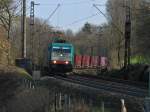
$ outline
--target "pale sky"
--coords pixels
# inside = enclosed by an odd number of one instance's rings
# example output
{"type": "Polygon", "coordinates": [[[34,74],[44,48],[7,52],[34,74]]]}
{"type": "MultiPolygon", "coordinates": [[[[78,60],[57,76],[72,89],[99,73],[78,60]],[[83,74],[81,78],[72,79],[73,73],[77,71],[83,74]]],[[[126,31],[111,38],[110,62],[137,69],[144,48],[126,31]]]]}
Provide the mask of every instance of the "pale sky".
{"type": "MultiPolygon", "coordinates": [[[[49,19],[48,23],[55,27],[59,27],[62,30],[70,29],[74,31],[75,32],[77,31],[87,22],[94,24],[99,25],[108,21],[106,19],[103,15],[99,14],[96,13],[100,12],[95,8],[94,9],[93,4],[100,4],[104,6],[98,6],[100,10],[104,13],[106,13],[105,6],[107,0],[34,0],[36,4],[37,3],[41,3],[40,4],[39,6],[35,6],[35,17],[41,18],[45,20],[46,19],[48,18],[51,13],[55,10],[58,4],[60,4],[60,6],[53,16],[49,19]],[[95,15],[96,14],[98,15],[95,15]]],[[[31,0],[28,0],[27,2],[27,6],[28,12],[27,10],[27,15],[29,15],[30,11],[30,4],[31,0]]]]}

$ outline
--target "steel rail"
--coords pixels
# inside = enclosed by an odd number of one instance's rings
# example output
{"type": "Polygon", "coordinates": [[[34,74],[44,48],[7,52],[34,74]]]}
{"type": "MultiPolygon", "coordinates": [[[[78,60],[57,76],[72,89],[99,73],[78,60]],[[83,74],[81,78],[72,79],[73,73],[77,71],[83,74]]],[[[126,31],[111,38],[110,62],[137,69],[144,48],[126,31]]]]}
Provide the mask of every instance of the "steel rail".
{"type": "Polygon", "coordinates": [[[109,81],[117,83],[124,84],[131,86],[132,86],[143,89],[147,89],[148,85],[145,83],[138,82],[134,81],[126,80],[114,78],[112,77],[113,78],[103,76],[99,76],[89,75],[86,74],[86,75],[75,74],[78,76],[85,77],[93,79],[102,80],[109,81]]]}
{"type": "Polygon", "coordinates": [[[119,93],[125,95],[127,95],[135,97],[143,98],[147,95],[147,91],[142,90],[132,87],[131,89],[130,85],[128,88],[126,85],[123,85],[119,86],[119,83],[114,84],[114,82],[112,85],[112,82],[107,81],[107,85],[106,83],[91,81],[90,79],[87,79],[79,77],[74,78],[72,77],[73,78],[69,77],[63,77],[59,76],[55,75],[57,76],[53,76],[57,79],[63,80],[69,82],[82,85],[89,87],[96,88],[94,89],[102,90],[114,93],[119,93]]]}
{"type": "Polygon", "coordinates": [[[117,87],[118,85],[118,88],[123,87],[124,89],[128,89],[135,90],[141,92],[142,91],[143,92],[147,92],[147,90],[145,89],[140,88],[127,84],[117,82],[105,80],[106,79],[93,79],[85,77],[79,76],[71,75],[71,77],[76,78],[78,77],[79,78],[83,80],[90,80],[90,82],[93,82],[94,80],[94,83],[100,83],[106,85],[110,86],[109,85],[111,84],[111,86],[116,86],[117,87]],[[112,83],[110,83],[110,82],[111,82],[112,83]]]}

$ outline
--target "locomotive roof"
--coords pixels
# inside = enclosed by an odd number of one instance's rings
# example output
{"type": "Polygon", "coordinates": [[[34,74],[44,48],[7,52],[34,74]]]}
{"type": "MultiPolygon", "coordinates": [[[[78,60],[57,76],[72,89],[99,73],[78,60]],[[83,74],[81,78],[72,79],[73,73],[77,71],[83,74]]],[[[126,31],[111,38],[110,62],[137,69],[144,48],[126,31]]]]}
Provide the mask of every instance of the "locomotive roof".
{"type": "Polygon", "coordinates": [[[69,46],[73,47],[74,46],[70,43],[52,43],[49,45],[56,46],[68,46],[71,47],[69,46]]]}

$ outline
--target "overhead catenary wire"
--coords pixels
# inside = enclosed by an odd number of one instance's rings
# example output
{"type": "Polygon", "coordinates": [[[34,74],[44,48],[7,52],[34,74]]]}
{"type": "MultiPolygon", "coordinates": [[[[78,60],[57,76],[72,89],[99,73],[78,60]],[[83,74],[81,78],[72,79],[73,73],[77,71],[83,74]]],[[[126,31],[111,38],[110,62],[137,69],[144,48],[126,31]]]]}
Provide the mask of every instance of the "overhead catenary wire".
{"type": "MultiPolygon", "coordinates": [[[[96,4],[93,4],[93,5],[100,13],[101,14],[107,19],[109,18],[98,8],[96,4]]],[[[115,28],[121,35],[125,35],[124,34],[112,21],[111,23],[115,28]]]]}
{"type": "Polygon", "coordinates": [[[102,6],[106,7],[106,4],[94,4],[97,6],[102,6]]]}
{"type": "MultiPolygon", "coordinates": [[[[93,14],[87,17],[84,17],[84,18],[78,19],[79,20],[73,21],[72,23],[69,23],[69,24],[63,25],[64,26],[67,27],[67,26],[70,26],[76,24],[80,22],[94,17],[98,15],[98,13],[97,14],[93,14]]],[[[87,0],[86,1],[74,2],[73,3],[61,3],[61,6],[63,6],[63,5],[80,5],[86,3],[86,4],[90,2],[87,2],[87,0]]],[[[105,6],[105,4],[101,4],[102,6],[105,6]]],[[[63,28],[62,26],[58,28],[63,28]]],[[[91,3],[90,3],[91,4],[91,3]]]]}
{"type": "Polygon", "coordinates": [[[98,15],[98,13],[94,14],[93,14],[89,16],[76,20],[74,22],[64,25],[65,27],[73,25],[83,21],[94,17],[98,15]]]}
{"type": "MultiPolygon", "coordinates": [[[[84,4],[84,3],[90,3],[86,1],[86,2],[85,1],[80,1],[80,2],[68,2],[68,3],[65,2],[65,3],[60,3],[59,5],[76,5],[76,4],[84,4]]],[[[56,5],[56,3],[48,3],[48,4],[45,3],[41,3],[40,5],[56,5]]],[[[75,21],[69,24],[67,24],[67,27],[68,25],[72,25],[77,23],[80,22],[80,20],[79,21],[77,20],[77,21],[75,21]]],[[[120,29],[116,25],[112,25],[117,28],[116,28],[121,33],[121,35],[124,33],[122,31],[120,31],[120,29]]],[[[53,13],[49,16],[49,18],[46,20],[46,22],[43,22],[46,23],[53,16],[53,13]],[[52,15],[52,16],[51,15],[52,15]]],[[[96,6],[106,6],[106,4],[95,4],[96,6]]],[[[96,0],[89,0],[90,1],[96,2],[96,0]]],[[[107,18],[108,19],[108,17],[106,15],[105,18],[107,18]]],[[[105,14],[103,13],[103,17],[105,14]]],[[[82,21],[85,19],[83,18],[83,20],[81,20],[82,21]]],[[[54,12],[55,13],[57,9],[54,12]]],[[[86,18],[85,18],[86,21],[86,18]]],[[[58,5],[58,4],[57,4],[58,5]]],[[[58,7],[57,7],[58,8],[58,7]]],[[[102,13],[101,13],[102,14],[102,13]]],[[[113,23],[112,23],[113,24],[113,23]]],[[[66,26],[66,25],[65,25],[66,26]]]]}
{"type": "MultiPolygon", "coordinates": [[[[61,5],[59,4],[57,4],[57,6],[52,13],[51,12],[47,19],[43,22],[44,23],[40,25],[42,26],[45,25],[51,18],[55,13],[61,5]]],[[[44,33],[42,32],[39,34],[42,35],[44,33]]],[[[40,31],[35,31],[38,32],[40,31]]]]}
{"type": "MultiPolygon", "coordinates": [[[[111,21],[112,26],[119,32],[121,36],[124,36],[124,32],[120,30],[116,24],[112,22],[111,21]]],[[[93,5],[100,13],[101,14],[107,19],[109,18],[97,7],[94,3],[93,5]]],[[[123,37],[123,39],[121,41],[125,39],[123,37]]]]}
{"type": "MultiPolygon", "coordinates": [[[[85,1],[79,1],[81,2],[76,2],[64,3],[59,4],[63,6],[64,5],[70,5],[68,6],[73,5],[78,5],[85,4],[89,4],[89,2],[85,1]]],[[[43,3],[40,5],[47,6],[53,6],[58,4],[55,3],[43,3]]]]}
{"type": "Polygon", "coordinates": [[[55,9],[44,22],[43,24],[44,24],[48,21],[49,21],[50,18],[54,15],[57,10],[61,5],[59,4],[57,4],[57,7],[55,9]]]}
{"type": "MultiPolygon", "coordinates": [[[[22,8],[15,13],[16,15],[16,17],[20,15],[22,11],[22,8]]],[[[29,6],[25,9],[29,10],[30,8],[30,6],[29,6]]],[[[26,15],[28,15],[30,13],[27,11],[26,15]]]]}
{"type": "MultiPolygon", "coordinates": [[[[21,0],[20,0],[14,5],[16,6],[8,7],[8,10],[14,10],[12,11],[16,10],[20,5],[21,7],[21,0]]],[[[4,7],[3,10],[0,10],[0,14],[1,13],[5,12],[6,8],[5,10],[6,7],[4,7]]]]}
{"type": "MultiPolygon", "coordinates": [[[[85,1],[75,2],[70,2],[66,3],[65,1],[65,3],[61,3],[57,4],[57,7],[51,14],[43,23],[44,25],[47,21],[51,20],[50,19],[55,13],[60,6],[65,5],[78,5],[83,4],[87,3],[85,4],[89,3],[87,0],[83,0],[85,1]]],[[[95,16],[95,14],[93,14],[90,16],[77,20],[69,24],[67,24],[67,26],[75,24],[81,21],[83,21],[87,19],[89,19],[93,17],[98,15],[98,12],[95,16]]],[[[46,4],[40,3],[40,5],[56,5],[56,3],[52,3],[48,4],[50,3],[46,4]]],[[[102,4],[100,4],[103,6],[106,6],[102,4]]],[[[91,4],[92,3],[90,3],[90,4],[91,4]]],[[[65,26],[66,28],[66,25],[65,26]]]]}
{"type": "MultiPolygon", "coordinates": [[[[13,17],[15,18],[21,15],[23,9],[22,4],[22,0],[19,0],[19,2],[18,0],[16,4],[15,2],[15,6],[9,8],[9,10],[10,10],[14,9],[13,14],[14,12],[13,17]]],[[[28,6],[27,5],[26,10],[28,10],[30,9],[30,6],[28,6]]],[[[26,13],[27,16],[29,12],[27,11],[27,15],[26,13]]],[[[1,13],[1,12],[0,11],[0,13],[1,13]]]]}

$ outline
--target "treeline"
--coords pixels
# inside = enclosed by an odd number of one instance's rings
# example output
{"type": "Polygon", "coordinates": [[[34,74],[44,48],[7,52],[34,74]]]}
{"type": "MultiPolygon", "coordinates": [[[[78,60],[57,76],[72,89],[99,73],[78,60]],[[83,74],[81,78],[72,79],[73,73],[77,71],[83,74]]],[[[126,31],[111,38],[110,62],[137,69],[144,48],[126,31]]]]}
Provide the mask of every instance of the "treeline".
{"type": "Polygon", "coordinates": [[[107,10],[109,18],[109,20],[108,18],[109,23],[108,25],[111,31],[110,35],[109,33],[112,43],[112,50],[115,54],[113,58],[111,59],[114,59],[114,65],[116,61],[119,67],[120,66],[123,64],[124,52],[124,33],[125,23],[126,7],[130,7],[131,15],[131,57],[141,56],[146,58],[150,56],[150,54],[148,51],[150,44],[150,43],[148,40],[148,39],[150,36],[149,31],[150,33],[150,20],[149,22],[150,16],[150,3],[146,2],[146,0],[129,0],[129,4],[127,5],[125,1],[126,0],[108,0],[107,6],[107,10]],[[114,26],[114,25],[117,27],[116,29],[114,26]]]}
{"type": "MultiPolygon", "coordinates": [[[[14,64],[16,58],[21,58],[22,48],[22,39],[21,32],[22,34],[21,27],[21,18],[22,20],[21,13],[22,13],[21,6],[21,2],[23,1],[5,0],[0,0],[0,43],[2,43],[0,46],[0,53],[1,51],[2,53],[0,55],[0,64],[14,64]],[[1,45],[2,45],[4,46],[1,47],[1,45]]],[[[26,28],[27,34],[26,32],[27,38],[27,58],[31,58],[36,64],[43,64],[43,62],[46,62],[47,56],[46,51],[47,53],[47,46],[50,41],[50,37],[49,37],[52,31],[52,29],[50,25],[43,20],[36,18],[35,21],[35,25],[31,27],[30,24],[30,18],[28,17],[26,18],[27,22],[27,26],[26,28]]]]}
{"type": "MultiPolygon", "coordinates": [[[[108,21],[108,22],[101,25],[94,25],[90,23],[86,23],[77,33],[73,33],[70,29],[66,31],[62,31],[65,39],[69,41],[75,45],[75,50],[76,54],[99,55],[108,57],[113,68],[119,67],[123,66],[124,52],[124,41],[125,19],[125,8],[130,6],[126,6],[125,0],[108,0],[106,8],[107,12],[106,16],[108,21]]],[[[148,52],[150,45],[149,39],[150,37],[150,4],[145,1],[147,0],[130,0],[131,20],[132,25],[131,32],[131,53],[132,57],[137,56],[148,57],[150,56],[150,52],[148,52]]],[[[21,57],[22,38],[21,35],[21,17],[20,13],[18,14],[19,3],[11,0],[0,0],[0,28],[6,31],[2,33],[6,36],[0,36],[6,38],[11,44],[10,57],[13,59],[21,57]]],[[[27,17],[27,57],[33,59],[35,64],[46,65],[47,63],[47,49],[48,43],[52,40],[51,35],[54,31],[53,27],[43,20],[41,19],[35,18],[35,25],[31,27],[30,24],[30,18],[27,17]]]]}
{"type": "Polygon", "coordinates": [[[0,64],[6,65],[10,63],[11,63],[10,56],[10,52],[9,52],[11,48],[10,45],[10,33],[12,21],[14,14],[15,10],[17,9],[16,4],[12,4],[14,3],[10,0],[0,0],[0,64]]]}
{"type": "Polygon", "coordinates": [[[150,51],[149,53],[150,43],[149,41],[150,37],[150,8],[150,3],[149,3],[145,0],[129,0],[129,4],[126,4],[125,0],[108,0],[107,3],[107,8],[106,6],[107,14],[105,15],[107,18],[108,22],[105,24],[98,26],[87,23],[84,26],[80,31],[76,33],[73,39],[73,41],[75,44],[77,48],[77,53],[100,55],[108,56],[109,59],[112,66],[112,67],[119,68],[123,66],[124,62],[124,54],[125,28],[126,8],[126,7],[130,7],[131,15],[131,62],[138,63],[139,61],[148,63],[150,59],[150,51]],[[94,49],[93,53],[92,49],[94,49]]]}

